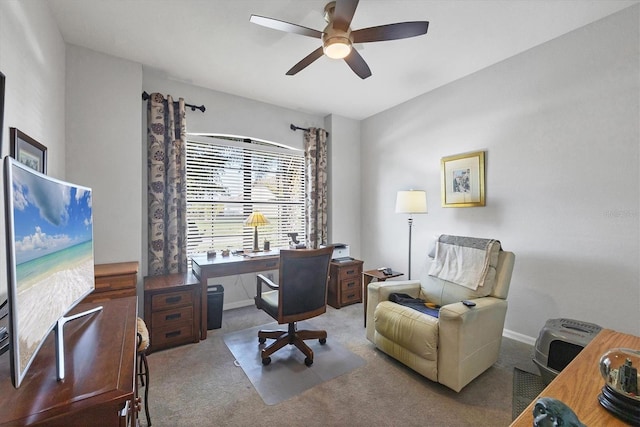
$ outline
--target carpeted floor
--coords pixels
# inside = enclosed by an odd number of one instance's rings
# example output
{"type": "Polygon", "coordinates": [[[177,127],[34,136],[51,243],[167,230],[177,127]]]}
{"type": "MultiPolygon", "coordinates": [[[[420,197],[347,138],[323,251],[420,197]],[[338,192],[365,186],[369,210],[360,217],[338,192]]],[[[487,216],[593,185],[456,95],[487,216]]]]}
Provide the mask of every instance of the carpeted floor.
{"type": "MultiPolygon", "coordinates": [[[[363,324],[362,304],[354,304],[338,310],[328,307],[326,314],[313,319],[314,325],[328,331],[328,340],[335,341],[366,361],[363,366],[318,385],[278,404],[267,406],[241,368],[234,365],[235,358],[222,339],[225,334],[269,323],[273,319],[252,306],[223,312],[222,329],[209,331],[207,340],[154,353],[149,356],[150,380],[149,404],[153,427],[208,426],[428,426],[508,426],[512,419],[512,397],[513,371],[516,366],[532,372],[536,369],[531,360],[532,346],[504,338],[499,362],[458,393],[424,378],[379,351],[366,339],[363,324]]],[[[147,425],[142,411],[141,425],[147,425]]]]}
{"type": "MultiPolygon", "coordinates": [[[[263,400],[268,405],[277,404],[324,382],[344,374],[365,364],[364,359],[344,348],[340,343],[330,339],[322,346],[317,340],[306,340],[307,345],[313,350],[315,362],[308,368],[304,362],[306,356],[297,348],[292,345],[288,345],[278,351],[271,356],[272,361],[267,367],[262,364],[257,336],[260,329],[268,330],[287,329],[287,325],[278,326],[277,322],[229,333],[224,335],[223,339],[235,358],[235,364],[241,367],[263,400]]],[[[299,330],[307,329],[312,330],[321,328],[314,326],[312,320],[297,323],[299,330]]],[[[274,341],[267,340],[266,346],[274,341]]]]}

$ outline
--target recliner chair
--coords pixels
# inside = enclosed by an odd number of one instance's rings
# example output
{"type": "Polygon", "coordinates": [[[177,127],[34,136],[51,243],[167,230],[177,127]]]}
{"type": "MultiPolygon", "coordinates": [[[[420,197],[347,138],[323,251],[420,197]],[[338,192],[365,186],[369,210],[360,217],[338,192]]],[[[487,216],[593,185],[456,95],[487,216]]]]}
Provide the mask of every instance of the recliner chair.
{"type": "Polygon", "coordinates": [[[327,333],[323,330],[297,330],[296,322],[314,317],[326,312],[329,265],[333,251],[333,247],[329,246],[321,249],[280,250],[279,284],[274,283],[262,274],[257,276],[257,290],[255,300],[256,307],[263,310],[281,324],[288,324],[288,329],[271,331],[261,330],[258,335],[260,344],[264,344],[267,339],[276,339],[267,347],[262,349],[261,356],[263,365],[268,365],[271,361],[271,355],[275,352],[288,344],[294,345],[305,354],[305,365],[310,366],[313,362],[313,351],[303,340],[318,339],[321,344],[326,343],[327,333]],[[267,286],[271,291],[263,292],[263,285],[267,286]]]}
{"type": "Polygon", "coordinates": [[[483,289],[484,296],[477,291],[428,275],[431,259],[427,258],[420,280],[374,282],[369,284],[366,326],[366,336],[379,349],[429,379],[440,383],[458,392],[498,360],[507,306],[507,298],[515,257],[512,252],[500,251],[495,268],[495,282],[491,289],[483,289]],[[439,317],[433,317],[408,307],[389,301],[390,293],[402,293],[440,305],[439,317]],[[461,300],[469,300],[475,303],[474,307],[466,307],[461,300]]]}

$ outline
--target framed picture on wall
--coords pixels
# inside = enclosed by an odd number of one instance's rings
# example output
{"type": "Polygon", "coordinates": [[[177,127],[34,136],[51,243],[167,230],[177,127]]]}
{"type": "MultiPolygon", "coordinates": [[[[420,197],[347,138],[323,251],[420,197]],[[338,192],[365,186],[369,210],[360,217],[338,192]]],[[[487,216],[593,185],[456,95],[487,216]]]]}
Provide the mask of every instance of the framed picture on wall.
{"type": "Polygon", "coordinates": [[[16,128],[10,128],[10,137],[11,141],[10,156],[22,163],[39,172],[46,174],[47,147],[30,137],[16,128]]]}
{"type": "Polygon", "coordinates": [[[4,109],[5,87],[5,75],[0,71],[0,158],[2,155],[2,150],[3,144],[2,146],[3,134],[3,123],[4,109]]]}
{"type": "Polygon", "coordinates": [[[441,185],[442,207],[468,207],[485,206],[485,151],[468,153],[445,157],[441,158],[441,185]]]}

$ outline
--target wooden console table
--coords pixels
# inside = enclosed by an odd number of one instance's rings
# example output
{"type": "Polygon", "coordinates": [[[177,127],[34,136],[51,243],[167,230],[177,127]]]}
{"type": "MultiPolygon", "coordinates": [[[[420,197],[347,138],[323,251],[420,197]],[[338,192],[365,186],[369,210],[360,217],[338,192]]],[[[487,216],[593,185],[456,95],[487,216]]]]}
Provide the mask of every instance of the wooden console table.
{"type": "Polygon", "coordinates": [[[99,305],[103,305],[103,311],[66,323],[65,330],[66,375],[64,381],[57,381],[54,331],[48,335],[19,388],[14,388],[11,380],[9,351],[0,357],[0,426],[35,425],[58,426],[105,426],[136,425],[136,415],[138,404],[136,393],[137,297],[127,297],[99,303],[80,303],[71,313],[81,312],[99,305]]]}
{"type": "Polygon", "coordinates": [[[255,257],[246,257],[241,255],[237,255],[209,257],[205,254],[195,256],[191,258],[193,274],[200,280],[201,286],[201,314],[200,339],[203,340],[207,338],[207,314],[208,310],[207,303],[207,291],[208,279],[218,277],[273,270],[279,269],[279,255],[275,250],[273,255],[266,255],[255,257]]]}
{"type": "MultiPolygon", "coordinates": [[[[614,348],[625,348],[640,349],[640,337],[621,333],[612,330],[606,329],[600,332],[560,373],[538,396],[550,397],[560,400],[570,407],[576,414],[582,423],[588,426],[627,426],[628,424],[616,417],[602,406],[597,399],[604,384],[604,380],[601,376],[599,370],[599,361],[602,355],[607,351],[614,348]]],[[[537,397],[514,421],[510,426],[515,427],[530,427],[533,423],[533,409],[537,397]]]]}

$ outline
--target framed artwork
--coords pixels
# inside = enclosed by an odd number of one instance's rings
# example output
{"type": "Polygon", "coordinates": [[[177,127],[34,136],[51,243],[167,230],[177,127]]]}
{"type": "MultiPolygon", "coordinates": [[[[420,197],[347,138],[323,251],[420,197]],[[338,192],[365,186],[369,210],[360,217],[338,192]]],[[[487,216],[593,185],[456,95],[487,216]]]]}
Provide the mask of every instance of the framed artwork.
{"type": "Polygon", "coordinates": [[[5,75],[0,71],[0,158],[2,155],[2,151],[3,129],[3,123],[4,109],[5,87],[5,75]]]}
{"type": "Polygon", "coordinates": [[[14,158],[20,162],[37,171],[46,174],[47,148],[32,138],[22,132],[16,128],[10,128],[10,137],[11,141],[10,156],[14,158]]]}
{"type": "Polygon", "coordinates": [[[442,207],[470,207],[485,206],[485,151],[468,153],[445,157],[441,158],[441,185],[442,207]]]}

